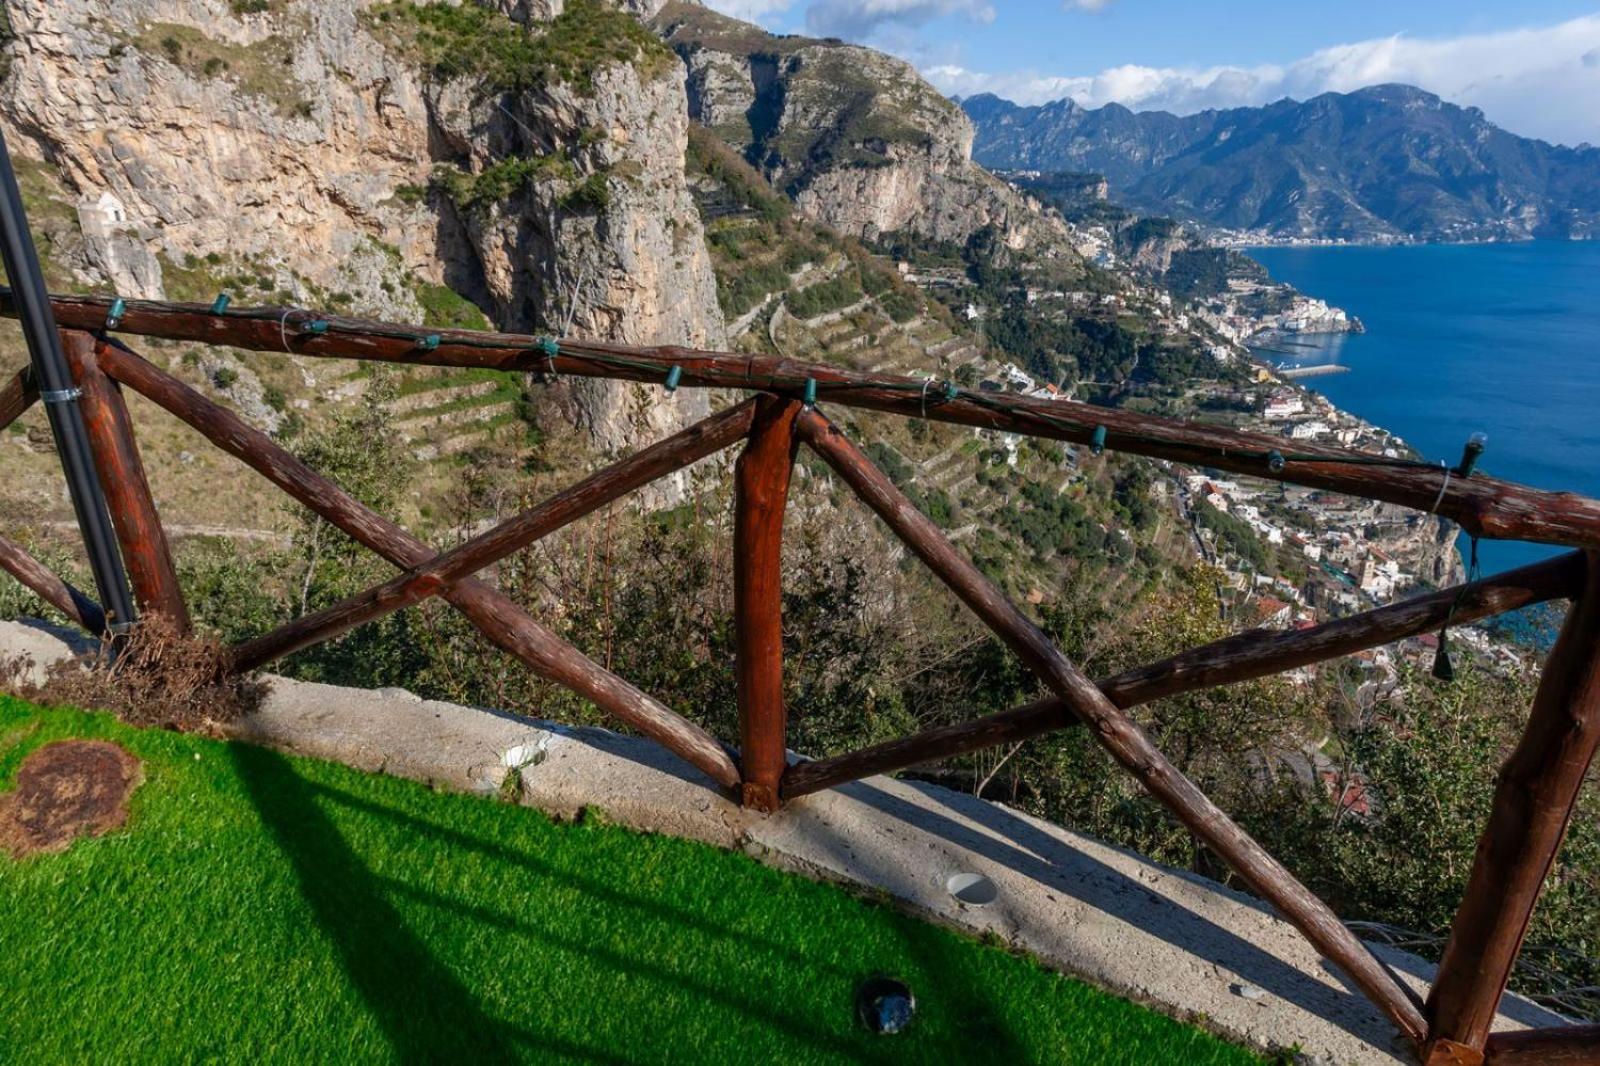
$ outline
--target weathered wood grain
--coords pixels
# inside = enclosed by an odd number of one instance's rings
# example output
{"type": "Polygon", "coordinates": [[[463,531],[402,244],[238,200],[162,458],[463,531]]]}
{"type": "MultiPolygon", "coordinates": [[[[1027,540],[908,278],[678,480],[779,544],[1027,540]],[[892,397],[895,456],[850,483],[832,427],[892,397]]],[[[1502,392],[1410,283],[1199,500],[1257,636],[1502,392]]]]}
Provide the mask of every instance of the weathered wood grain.
{"type": "Polygon", "coordinates": [[[1491,1033],[1487,1039],[1487,1063],[1491,1066],[1600,1066],[1600,1025],[1584,1024],[1564,1027],[1491,1033]]]}
{"type": "Polygon", "coordinates": [[[31,368],[25,368],[10,376],[0,387],[0,430],[6,429],[26,412],[38,399],[38,392],[34,385],[31,368]]]}
{"type": "Polygon", "coordinates": [[[736,464],[735,489],[734,580],[737,702],[739,707],[744,805],[768,812],[779,807],[779,787],[786,763],[786,714],[783,687],[782,579],[781,566],[783,522],[797,444],[794,428],[801,404],[764,396],[759,405],[747,445],[736,464]]]}
{"type": "Polygon", "coordinates": [[[127,574],[142,613],[163,615],[180,633],[189,633],[192,628],[170,547],[154,503],[126,405],[117,385],[101,371],[97,360],[95,336],[82,331],[63,329],[61,335],[66,362],[81,393],[78,403],[127,574]]]}
{"type": "Polygon", "coordinates": [[[86,595],[66,582],[42,564],[21,546],[6,538],[0,536],[0,566],[47,603],[54,607],[93,636],[100,637],[106,633],[104,614],[99,605],[86,595]]]}

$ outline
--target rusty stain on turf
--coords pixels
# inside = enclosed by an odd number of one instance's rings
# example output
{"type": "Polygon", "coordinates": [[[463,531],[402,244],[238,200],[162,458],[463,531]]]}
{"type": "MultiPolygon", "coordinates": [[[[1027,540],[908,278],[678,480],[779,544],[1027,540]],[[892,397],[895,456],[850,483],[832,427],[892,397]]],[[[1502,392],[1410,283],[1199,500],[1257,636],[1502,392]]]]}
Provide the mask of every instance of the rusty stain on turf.
{"type": "Polygon", "coordinates": [[[76,838],[101,835],[124,824],[128,811],[128,799],[141,780],[141,762],[115,743],[91,740],[66,740],[48,744],[29,755],[19,767],[14,790],[0,796],[0,847],[14,857],[65,850],[76,838]]]}

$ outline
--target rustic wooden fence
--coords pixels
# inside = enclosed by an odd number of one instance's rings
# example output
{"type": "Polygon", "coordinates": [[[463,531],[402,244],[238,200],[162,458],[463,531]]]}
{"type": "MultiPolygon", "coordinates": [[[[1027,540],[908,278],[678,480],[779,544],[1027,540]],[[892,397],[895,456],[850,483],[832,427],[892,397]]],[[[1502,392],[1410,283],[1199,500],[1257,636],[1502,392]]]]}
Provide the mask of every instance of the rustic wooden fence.
{"type": "MultiPolygon", "coordinates": [[[[251,309],[54,296],[57,317],[128,574],[141,610],[190,626],[169,547],[149,491],[121,389],[132,389],[171,413],[399,570],[393,579],[232,648],[234,668],[248,671],[432,596],[441,596],[507,653],[671,750],[748,806],[771,812],[794,798],[857,779],[1068,728],[1083,727],[1145,788],[1347,975],[1430,1063],[1600,1062],[1600,1027],[1578,1026],[1509,1034],[1489,1032],[1545,877],[1554,860],[1600,738],[1600,501],[1506,483],[1474,473],[1470,454],[1453,468],[1316,446],[1283,453],[1283,441],[1210,426],[773,358],[464,331],[431,331],[281,308],[251,309]],[[1475,536],[1526,540],[1579,548],[1548,561],[1295,632],[1251,630],[1114,677],[1091,681],[951,543],[819,408],[822,402],[1075,442],[1390,502],[1451,518],[1475,536]],[[1407,989],[1331,911],[1172,765],[1125,712],[1163,696],[1253,679],[1559,598],[1572,601],[1519,744],[1506,763],[1436,981],[1425,1002],[1407,989]],[[300,462],[274,440],[109,337],[112,332],[298,355],[605,378],[742,391],[753,395],[587,478],[442,554],[300,462]],[[818,455],[1053,693],[1049,699],[829,758],[790,763],[785,754],[780,556],[783,517],[795,455],[801,443],[818,455]],[[736,468],[735,586],[737,698],[742,742],[736,751],[571,646],[474,574],[614,500],[743,440],[736,468]]],[[[0,538],[0,566],[94,634],[116,621],[13,543],[0,538]]],[[[0,430],[39,398],[26,371],[0,386],[0,430]]],[[[15,314],[9,293],[0,289],[0,314],[15,314]]]]}

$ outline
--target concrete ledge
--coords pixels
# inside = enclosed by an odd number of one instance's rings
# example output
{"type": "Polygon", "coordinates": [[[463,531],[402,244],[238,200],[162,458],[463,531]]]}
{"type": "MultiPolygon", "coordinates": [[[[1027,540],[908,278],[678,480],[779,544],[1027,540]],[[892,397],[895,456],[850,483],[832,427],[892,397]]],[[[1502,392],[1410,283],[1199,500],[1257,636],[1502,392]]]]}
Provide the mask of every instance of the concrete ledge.
{"type": "MultiPolygon", "coordinates": [[[[994,933],[1052,966],[1265,1051],[1298,1047],[1307,1061],[1325,1063],[1407,1062],[1413,1057],[1381,1015],[1325,965],[1298,932],[1253,900],[1214,883],[995,804],[931,785],[878,777],[804,798],[773,817],[750,814],[727,800],[700,774],[651,742],[598,729],[575,729],[487,710],[423,700],[403,690],[355,690],[275,678],[261,711],[226,728],[232,738],[422,781],[438,787],[493,795],[512,787],[523,803],[564,817],[594,806],[620,824],[742,850],[769,864],[888,895],[918,914],[974,934],[994,933]],[[949,892],[951,877],[976,874],[994,887],[993,902],[965,903],[949,892]]],[[[37,627],[0,622],[0,656],[26,651],[41,663],[71,655],[66,643],[37,627]]],[[[1561,1017],[1515,997],[1507,997],[1499,1029],[1563,1024],[1561,1017]]],[[[1423,996],[1433,975],[1431,963],[1381,946],[1378,955],[1423,996]]]]}

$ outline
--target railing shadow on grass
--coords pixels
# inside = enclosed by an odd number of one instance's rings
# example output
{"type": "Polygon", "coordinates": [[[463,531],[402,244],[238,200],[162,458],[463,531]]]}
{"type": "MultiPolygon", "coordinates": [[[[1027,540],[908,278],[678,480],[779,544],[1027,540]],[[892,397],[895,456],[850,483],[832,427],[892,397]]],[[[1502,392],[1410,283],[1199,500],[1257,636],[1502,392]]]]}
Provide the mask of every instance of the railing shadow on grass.
{"type": "MultiPolygon", "coordinates": [[[[362,797],[303,779],[285,757],[267,749],[242,744],[231,746],[235,767],[255,808],[293,868],[302,895],[358,993],[400,1061],[535,1060],[550,1053],[607,1064],[626,1059],[489,1017],[479,1000],[408,925],[393,900],[402,899],[531,941],[542,947],[588,957],[603,968],[658,984],[701,1002],[709,1002],[812,1047],[819,1055],[871,1062],[889,1062],[888,1056],[863,1050],[858,1042],[821,1032],[757,994],[743,995],[679,971],[670,965],[563,932],[555,919],[539,920],[544,913],[514,915],[374,872],[360,859],[323,807],[331,803],[383,820],[402,830],[518,868],[525,875],[579,890],[588,897],[708,936],[735,940],[765,957],[760,965],[799,965],[839,977],[856,977],[790,947],[728,929],[685,910],[634,896],[594,878],[581,877],[533,854],[428,821],[362,797]]],[[[849,1018],[849,1003],[843,1003],[840,1017],[849,1018]]]]}
{"type": "MultiPolygon", "coordinates": [[[[691,910],[626,892],[611,883],[562,868],[547,858],[423,819],[327,785],[308,785],[321,799],[388,821],[410,833],[430,837],[446,847],[466,851],[518,868],[524,875],[574,890],[609,907],[636,912],[644,922],[664,922],[694,935],[738,944],[750,973],[759,974],[778,968],[798,968],[851,983],[866,976],[828,962],[825,958],[750,932],[731,929],[691,910]]],[[[527,937],[554,948],[587,955],[619,973],[640,976],[716,1004],[813,1047],[815,1051],[865,1062],[894,1062],[891,1048],[880,1054],[863,1049],[859,1043],[820,1032],[797,1017],[780,1013],[770,999],[735,994],[634,954],[628,954],[560,932],[555,923],[539,924],[526,915],[515,916],[478,905],[450,899],[384,878],[386,887],[426,905],[450,909],[503,931],[527,937]]],[[[850,1003],[839,1004],[841,1018],[850,1018],[850,1003]]]]}
{"type": "Polygon", "coordinates": [[[301,895],[353,987],[399,1061],[408,1063],[532,1059],[544,1052],[603,1064],[621,1061],[563,1038],[508,1025],[487,1015],[478,999],[429,949],[387,898],[392,886],[367,867],[319,805],[315,787],[301,777],[283,755],[251,744],[229,745],[230,758],[250,802],[293,870],[301,895]]]}

